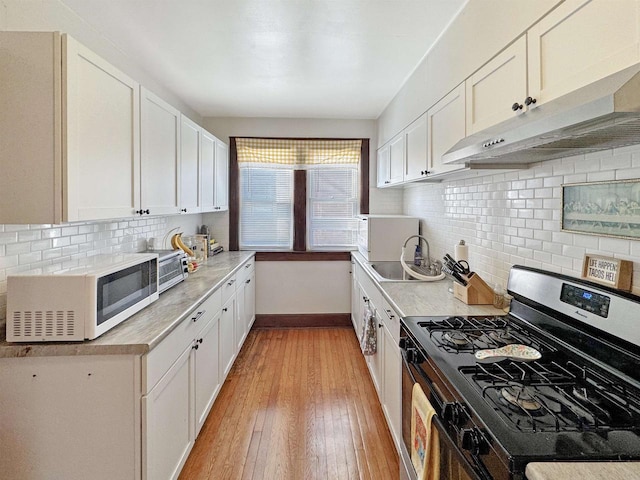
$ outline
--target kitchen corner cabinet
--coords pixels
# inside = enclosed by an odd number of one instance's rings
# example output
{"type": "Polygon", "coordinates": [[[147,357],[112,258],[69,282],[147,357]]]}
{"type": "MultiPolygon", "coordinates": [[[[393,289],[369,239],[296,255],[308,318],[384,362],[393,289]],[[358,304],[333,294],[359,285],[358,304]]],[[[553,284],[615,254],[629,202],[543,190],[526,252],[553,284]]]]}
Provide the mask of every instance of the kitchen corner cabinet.
{"type": "Polygon", "coordinates": [[[0,130],[0,224],[44,224],[132,216],[139,207],[139,84],[69,36],[53,32],[0,32],[0,130]]]}
{"type": "Polygon", "coordinates": [[[527,108],[523,103],[527,95],[527,53],[526,36],[522,36],[466,80],[466,134],[471,135],[523,112],[527,108]]]}
{"type": "Polygon", "coordinates": [[[201,168],[201,138],[203,130],[200,126],[183,115],[181,115],[180,136],[180,154],[179,159],[180,171],[179,175],[180,181],[180,199],[179,206],[180,213],[196,213],[200,212],[200,198],[201,180],[200,176],[201,168]]]}
{"type": "Polygon", "coordinates": [[[537,104],[544,103],[632,65],[640,61],[640,2],[636,0],[572,0],[564,2],[537,23],[527,32],[529,95],[537,100],[537,104]]]}
{"type": "Polygon", "coordinates": [[[465,84],[463,83],[456,88],[428,110],[427,115],[428,147],[427,154],[429,169],[429,175],[437,175],[447,173],[464,168],[464,164],[443,164],[442,157],[448,150],[465,137],[466,131],[465,108],[465,84]]]}
{"type": "Polygon", "coordinates": [[[180,212],[180,165],[179,161],[180,147],[180,129],[181,119],[179,111],[145,88],[141,86],[141,209],[144,214],[160,215],[169,214],[176,214],[180,212]]]}
{"type": "Polygon", "coordinates": [[[405,138],[405,154],[406,158],[405,163],[404,181],[410,181],[422,178],[428,174],[427,145],[428,145],[427,130],[427,113],[422,115],[404,130],[405,138]]]}

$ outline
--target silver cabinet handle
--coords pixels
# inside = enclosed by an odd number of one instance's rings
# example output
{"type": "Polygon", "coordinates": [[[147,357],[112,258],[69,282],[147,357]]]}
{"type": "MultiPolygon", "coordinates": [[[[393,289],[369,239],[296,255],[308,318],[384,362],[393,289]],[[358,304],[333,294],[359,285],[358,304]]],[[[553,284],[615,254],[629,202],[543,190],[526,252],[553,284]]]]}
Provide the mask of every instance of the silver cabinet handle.
{"type": "Polygon", "coordinates": [[[235,279],[232,280],[227,283],[228,287],[229,286],[233,285],[235,283],[235,279]]]}
{"type": "Polygon", "coordinates": [[[195,322],[197,322],[206,312],[206,310],[202,310],[202,311],[197,312],[195,316],[192,317],[192,321],[195,322]]]}

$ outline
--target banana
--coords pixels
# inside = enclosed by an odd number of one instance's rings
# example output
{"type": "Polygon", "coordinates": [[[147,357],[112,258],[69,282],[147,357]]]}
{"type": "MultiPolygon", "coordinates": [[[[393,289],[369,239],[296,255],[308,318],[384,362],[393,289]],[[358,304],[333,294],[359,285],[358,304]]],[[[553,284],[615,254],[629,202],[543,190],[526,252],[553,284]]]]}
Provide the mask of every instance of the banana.
{"type": "Polygon", "coordinates": [[[177,234],[173,234],[171,238],[171,246],[173,250],[175,250],[180,249],[179,244],[178,246],[177,239],[183,234],[181,233],[175,233],[177,234]]]}
{"type": "Polygon", "coordinates": [[[195,256],[194,252],[185,244],[184,243],[181,238],[181,234],[176,235],[176,243],[180,249],[182,249],[188,256],[193,257],[195,256]]]}

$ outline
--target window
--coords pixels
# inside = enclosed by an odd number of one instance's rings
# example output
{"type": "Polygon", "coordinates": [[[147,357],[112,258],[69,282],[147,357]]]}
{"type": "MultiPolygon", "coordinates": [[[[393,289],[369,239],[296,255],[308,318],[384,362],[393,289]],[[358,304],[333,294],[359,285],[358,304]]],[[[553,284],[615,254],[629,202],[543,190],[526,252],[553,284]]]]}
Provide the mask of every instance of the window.
{"type": "Polygon", "coordinates": [[[316,140],[231,138],[231,161],[230,248],[236,249],[291,251],[306,251],[349,250],[355,248],[357,241],[357,213],[368,213],[368,140],[316,140]]]}

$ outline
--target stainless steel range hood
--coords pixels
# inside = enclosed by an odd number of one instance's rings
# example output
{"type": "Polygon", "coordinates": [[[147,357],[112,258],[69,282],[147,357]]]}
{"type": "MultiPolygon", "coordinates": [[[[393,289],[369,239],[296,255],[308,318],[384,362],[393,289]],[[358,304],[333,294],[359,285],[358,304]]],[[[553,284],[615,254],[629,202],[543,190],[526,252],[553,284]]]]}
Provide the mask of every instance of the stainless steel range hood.
{"type": "Polygon", "coordinates": [[[443,162],[487,164],[508,163],[531,163],[640,143],[640,65],[636,65],[532,109],[507,121],[465,138],[443,155],[443,162]]]}

